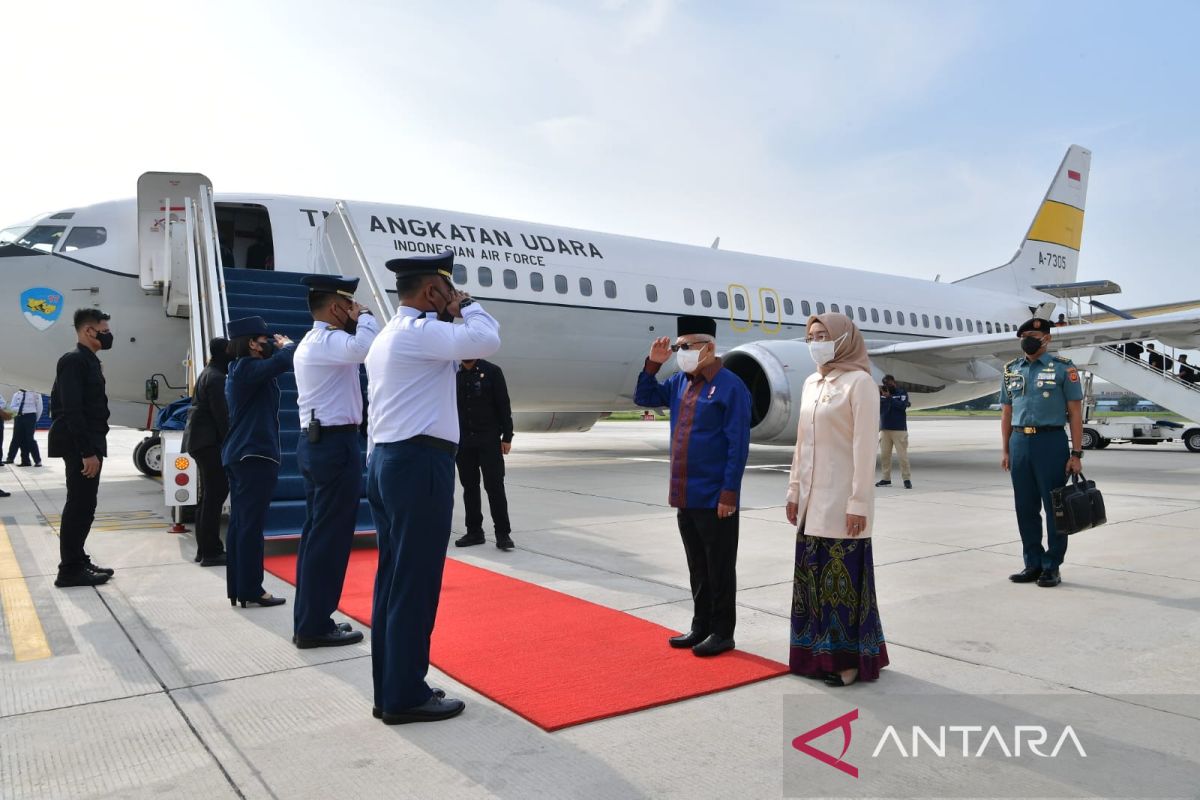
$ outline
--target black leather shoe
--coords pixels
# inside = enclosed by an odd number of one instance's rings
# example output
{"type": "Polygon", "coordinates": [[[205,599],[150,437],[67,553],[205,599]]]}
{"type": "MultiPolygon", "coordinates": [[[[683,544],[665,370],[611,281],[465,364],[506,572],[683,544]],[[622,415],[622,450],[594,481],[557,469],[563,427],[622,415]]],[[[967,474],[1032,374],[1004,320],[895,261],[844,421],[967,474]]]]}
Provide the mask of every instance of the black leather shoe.
{"type": "Polygon", "coordinates": [[[239,599],[240,606],[245,609],[248,604],[257,605],[261,607],[267,607],[281,605],[286,603],[286,598],[267,595],[263,597],[251,599],[239,599]]]}
{"type": "Polygon", "coordinates": [[[59,588],[102,585],[109,580],[109,576],[104,574],[91,572],[85,569],[81,569],[66,574],[60,573],[57,577],[54,585],[59,588]]]}
{"type": "Polygon", "coordinates": [[[1027,567],[1020,572],[1009,576],[1009,580],[1015,583],[1030,583],[1038,580],[1043,572],[1040,568],[1029,568],[1027,567]]]}
{"type": "Polygon", "coordinates": [[[85,565],[86,569],[92,573],[99,574],[111,577],[115,574],[115,570],[98,566],[89,561],[85,565]]]}
{"type": "Polygon", "coordinates": [[[687,648],[691,648],[701,643],[707,638],[707,634],[690,630],[688,633],[669,638],[669,643],[671,647],[680,649],[687,648]]]}
{"type": "Polygon", "coordinates": [[[905,489],[913,489],[911,480],[906,479],[903,483],[905,489]]]}
{"type": "Polygon", "coordinates": [[[363,633],[359,631],[346,631],[339,628],[327,634],[313,637],[294,637],[295,644],[298,649],[307,649],[321,647],[334,647],[355,644],[363,641],[363,633]]]}
{"type": "Polygon", "coordinates": [[[227,564],[227,557],[224,553],[216,556],[208,557],[199,560],[200,566],[205,567],[223,566],[227,564]]]}
{"type": "Polygon", "coordinates": [[[0,489],[0,498],[10,497],[12,493],[0,489]]]}
{"type": "Polygon", "coordinates": [[[382,712],[380,718],[385,725],[392,725],[419,722],[439,721],[451,718],[461,714],[465,707],[465,703],[457,699],[451,699],[434,695],[423,704],[397,713],[382,712]]]}
{"type": "Polygon", "coordinates": [[[692,648],[693,654],[700,657],[707,657],[717,655],[735,648],[735,641],[731,638],[726,639],[716,634],[712,634],[703,641],[692,648]]]}
{"type": "Polygon", "coordinates": [[[1058,569],[1051,569],[1043,571],[1037,582],[1037,586],[1046,588],[1056,586],[1061,583],[1061,577],[1058,569]]]}
{"type": "MultiPolygon", "coordinates": [[[[445,699],[445,691],[439,688],[431,688],[432,696],[439,699],[445,699]]],[[[377,706],[372,706],[372,716],[376,719],[382,719],[383,713],[381,709],[377,706]]]]}
{"type": "Polygon", "coordinates": [[[30,463],[18,463],[17,466],[20,467],[24,468],[28,468],[34,466],[30,463]]]}
{"type": "Polygon", "coordinates": [[[878,487],[891,486],[891,480],[881,480],[876,482],[875,486],[878,487]]]}
{"type": "Polygon", "coordinates": [[[485,543],[485,537],[481,534],[467,534],[455,540],[455,547],[464,547],[476,545],[480,545],[485,543]]]}
{"type": "Polygon", "coordinates": [[[498,534],[496,541],[496,547],[503,551],[510,551],[514,549],[515,545],[510,536],[499,536],[498,534]]]}

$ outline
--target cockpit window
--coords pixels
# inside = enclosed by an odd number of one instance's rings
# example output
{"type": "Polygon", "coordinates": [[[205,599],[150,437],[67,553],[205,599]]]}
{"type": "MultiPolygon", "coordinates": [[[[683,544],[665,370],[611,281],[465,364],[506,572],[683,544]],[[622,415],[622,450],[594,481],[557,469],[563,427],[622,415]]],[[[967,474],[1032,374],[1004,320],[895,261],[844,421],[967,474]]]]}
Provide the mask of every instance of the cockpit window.
{"type": "Polygon", "coordinates": [[[107,238],[106,229],[102,227],[74,227],[69,234],[61,252],[68,252],[103,245],[107,238]]]}
{"type": "Polygon", "coordinates": [[[19,246],[44,252],[51,252],[54,248],[65,231],[66,226],[51,226],[39,225],[28,230],[14,239],[14,243],[19,246]]]}

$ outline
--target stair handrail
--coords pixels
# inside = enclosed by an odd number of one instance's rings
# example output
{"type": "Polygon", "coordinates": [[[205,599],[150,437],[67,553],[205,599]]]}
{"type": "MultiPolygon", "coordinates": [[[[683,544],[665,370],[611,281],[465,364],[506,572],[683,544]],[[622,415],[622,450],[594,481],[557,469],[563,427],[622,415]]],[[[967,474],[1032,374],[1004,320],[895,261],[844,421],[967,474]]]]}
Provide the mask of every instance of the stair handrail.
{"type": "Polygon", "coordinates": [[[228,302],[226,294],[223,267],[216,224],[215,206],[211,188],[201,185],[199,197],[199,208],[203,225],[202,230],[209,258],[206,259],[204,295],[208,314],[210,336],[222,336],[226,335],[229,318],[228,302]]]}
{"type": "Polygon", "coordinates": [[[189,396],[193,394],[196,381],[204,365],[207,352],[207,336],[208,323],[204,307],[202,264],[203,260],[200,256],[195,202],[189,197],[185,200],[184,219],[188,245],[186,249],[189,296],[189,323],[190,345],[186,373],[188,392],[189,396]]]}
{"type": "Polygon", "coordinates": [[[386,323],[396,314],[396,308],[386,290],[380,283],[370,264],[356,232],[356,227],[345,202],[340,200],[335,202],[335,209],[325,221],[328,226],[330,219],[343,228],[351,244],[360,271],[374,302],[374,309],[382,325],[386,323]]]}
{"type": "Polygon", "coordinates": [[[1136,365],[1149,372],[1192,391],[1200,392],[1200,385],[1186,381],[1179,377],[1177,373],[1157,368],[1140,359],[1129,355],[1117,344],[1108,344],[1101,346],[1125,361],[1136,365]]]}

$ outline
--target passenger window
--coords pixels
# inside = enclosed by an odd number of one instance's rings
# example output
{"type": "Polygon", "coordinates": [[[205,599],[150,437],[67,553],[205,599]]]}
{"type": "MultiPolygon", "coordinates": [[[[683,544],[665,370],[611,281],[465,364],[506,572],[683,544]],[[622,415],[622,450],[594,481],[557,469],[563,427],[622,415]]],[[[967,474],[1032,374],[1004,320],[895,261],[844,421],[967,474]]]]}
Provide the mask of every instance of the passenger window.
{"type": "Polygon", "coordinates": [[[963,324],[963,320],[960,318],[955,318],[956,327],[957,331],[962,332],[964,329],[963,324]]]}
{"type": "Polygon", "coordinates": [[[543,275],[539,272],[531,272],[530,277],[530,285],[533,290],[537,292],[542,292],[544,289],[544,280],[543,275]]]}
{"type": "Polygon", "coordinates": [[[568,290],[568,283],[567,278],[563,275],[555,275],[555,289],[558,294],[566,294],[568,290]]]}
{"type": "Polygon", "coordinates": [[[744,296],[740,293],[734,293],[734,300],[737,311],[744,311],[746,308],[746,300],[744,296]]]}
{"type": "Polygon", "coordinates": [[[845,308],[845,312],[847,317],[852,320],[854,319],[854,310],[852,306],[847,305],[845,308]]]}
{"type": "Polygon", "coordinates": [[[830,305],[830,311],[834,313],[840,313],[840,309],[838,304],[834,303],[830,305]]]}
{"type": "Polygon", "coordinates": [[[910,326],[914,328],[918,326],[918,321],[917,316],[914,311],[909,313],[910,326]]]}
{"type": "MultiPolygon", "coordinates": [[[[921,316],[923,327],[928,328],[930,327],[930,323],[929,318],[927,314],[922,314],[921,316]]],[[[939,326],[940,328],[940,323],[939,326]]]]}
{"type": "Polygon", "coordinates": [[[617,289],[614,281],[610,280],[605,280],[604,284],[605,296],[611,299],[615,299],[617,295],[617,289]]]}
{"type": "Polygon", "coordinates": [[[807,319],[811,314],[811,306],[808,300],[801,300],[801,311],[803,316],[807,319]]]}
{"type": "Polygon", "coordinates": [[[892,311],[885,309],[884,312],[884,320],[886,324],[892,324],[893,320],[892,315],[892,311]]]}
{"type": "Polygon", "coordinates": [[[518,285],[516,271],[509,269],[505,269],[503,272],[503,284],[506,289],[516,289],[518,285]]]}
{"type": "Polygon", "coordinates": [[[944,320],[946,330],[953,330],[953,326],[951,318],[948,315],[944,320]]]}
{"type": "Polygon", "coordinates": [[[652,284],[646,284],[645,291],[647,300],[651,302],[657,302],[658,296],[656,287],[652,284]]]}
{"type": "Polygon", "coordinates": [[[764,305],[765,309],[768,314],[776,314],[776,304],[774,298],[768,296],[763,298],[764,305]]]}
{"type": "Polygon", "coordinates": [[[865,308],[860,306],[857,310],[858,310],[858,319],[861,321],[866,321],[867,316],[865,308]]]}
{"type": "Polygon", "coordinates": [[[717,296],[717,304],[720,309],[728,309],[729,305],[727,293],[723,291],[718,291],[717,296]]]}
{"type": "Polygon", "coordinates": [[[66,229],[66,226],[36,226],[15,241],[18,246],[43,252],[51,252],[57,244],[66,229]]]}
{"type": "Polygon", "coordinates": [[[977,333],[984,333],[984,325],[982,321],[976,319],[975,324],[977,333]]]}
{"type": "Polygon", "coordinates": [[[968,332],[974,332],[973,322],[969,318],[966,321],[966,327],[968,332]]]}
{"type": "Polygon", "coordinates": [[[712,296],[710,290],[701,290],[700,296],[701,304],[705,307],[712,307],[712,296]]]}
{"type": "Polygon", "coordinates": [[[579,280],[579,286],[581,295],[586,296],[591,296],[592,292],[592,283],[590,279],[586,277],[581,277],[579,280]]]}
{"type": "Polygon", "coordinates": [[[871,318],[873,323],[878,323],[880,320],[880,316],[878,310],[872,307],[871,312],[871,318]]]}
{"type": "Polygon", "coordinates": [[[107,241],[106,229],[102,227],[74,227],[68,236],[62,252],[68,252],[102,245],[107,241]]]}
{"type": "Polygon", "coordinates": [[[989,320],[986,324],[986,332],[989,334],[993,333],[992,326],[992,324],[989,320]]]}
{"type": "Polygon", "coordinates": [[[790,298],[785,298],[783,302],[784,311],[786,315],[790,316],[794,316],[794,307],[793,302],[790,298]]]}
{"type": "Polygon", "coordinates": [[[694,291],[690,288],[684,288],[683,293],[684,301],[686,305],[691,306],[695,304],[695,296],[694,291]]]}
{"type": "Polygon", "coordinates": [[[490,287],[493,281],[491,268],[487,267],[480,267],[478,270],[478,282],[483,287],[490,287]]]}
{"type": "Polygon", "coordinates": [[[826,310],[823,302],[818,301],[816,304],[816,312],[818,315],[825,314],[826,310]]]}
{"type": "MultiPolygon", "coordinates": [[[[936,329],[941,330],[943,326],[941,318],[935,315],[934,317],[934,321],[936,329]]],[[[925,325],[928,325],[927,321],[925,325]]]]}
{"type": "Polygon", "coordinates": [[[453,264],[453,279],[456,284],[465,284],[468,277],[468,273],[466,267],[460,264],[453,264]]]}

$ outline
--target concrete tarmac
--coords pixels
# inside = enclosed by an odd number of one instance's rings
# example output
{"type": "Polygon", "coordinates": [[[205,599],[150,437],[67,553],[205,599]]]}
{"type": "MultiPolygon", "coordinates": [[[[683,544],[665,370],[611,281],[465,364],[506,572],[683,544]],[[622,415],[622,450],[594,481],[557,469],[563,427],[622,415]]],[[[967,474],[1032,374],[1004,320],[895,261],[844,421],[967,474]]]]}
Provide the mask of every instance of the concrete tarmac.
{"type": "MultiPolygon", "coordinates": [[[[1132,710],[1166,726],[1200,722],[1200,702],[1163,706],[1129,701],[1130,694],[1200,697],[1200,457],[1178,444],[1112,447],[1085,454],[1085,473],[1105,490],[1109,525],[1072,537],[1059,588],[1047,589],[1007,581],[1022,565],[1008,476],[1000,468],[998,423],[991,420],[914,420],[910,434],[914,489],[877,489],[875,539],[877,591],[892,663],[878,682],[839,689],[791,676],[548,733],[433,669],[430,682],[467,701],[465,715],[443,723],[386,727],[371,718],[370,645],[299,651],[290,642],[292,607],[232,610],[225,597],[223,569],[195,566],[193,536],[167,534],[160,483],[136,474],[129,456],[142,433],[114,430],[100,494],[100,515],[87,545],[95,560],[118,571],[105,587],[62,590],[52,587],[58,558],[56,528],[64,496],[62,461],[47,459],[45,468],[0,468],[0,486],[14,494],[0,503],[0,798],[183,797],[216,798],[765,798],[781,796],[789,740],[803,731],[784,730],[783,704],[791,698],[836,695],[855,704],[892,693],[1077,694],[1105,701],[1115,730],[1132,710]]],[[[507,484],[517,550],[503,553],[489,544],[450,552],[462,560],[685,631],[692,615],[684,557],[667,497],[667,425],[662,422],[611,422],[584,434],[518,435],[508,461],[507,484]]],[[[790,449],[754,446],[744,485],[738,576],[738,648],[787,663],[795,534],[782,513],[790,449]]],[[[293,587],[267,575],[267,590],[292,599],[293,587]]],[[[294,548],[294,543],[273,542],[269,553],[294,548]]],[[[487,608],[479,608],[479,624],[490,624],[487,608]]],[[[459,506],[454,531],[464,532],[459,506]]]]}

